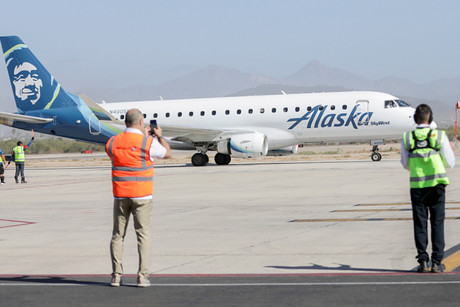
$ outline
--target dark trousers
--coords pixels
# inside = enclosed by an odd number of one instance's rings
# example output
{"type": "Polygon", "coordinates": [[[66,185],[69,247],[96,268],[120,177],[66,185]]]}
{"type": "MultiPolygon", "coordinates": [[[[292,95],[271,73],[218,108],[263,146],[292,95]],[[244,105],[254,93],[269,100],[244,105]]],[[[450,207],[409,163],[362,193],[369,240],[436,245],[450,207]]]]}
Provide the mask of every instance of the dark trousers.
{"type": "Polygon", "coordinates": [[[15,179],[18,180],[18,177],[20,174],[23,181],[25,179],[24,174],[24,163],[22,162],[15,162],[16,166],[15,179]]]}
{"type": "Polygon", "coordinates": [[[415,242],[418,254],[417,257],[419,262],[424,261],[428,261],[429,257],[426,251],[428,243],[428,230],[427,232],[428,215],[430,219],[431,229],[432,255],[432,262],[435,263],[440,264],[443,258],[445,245],[444,236],[445,202],[445,185],[439,185],[435,187],[423,188],[412,188],[410,191],[411,196],[413,217],[415,242]]]}

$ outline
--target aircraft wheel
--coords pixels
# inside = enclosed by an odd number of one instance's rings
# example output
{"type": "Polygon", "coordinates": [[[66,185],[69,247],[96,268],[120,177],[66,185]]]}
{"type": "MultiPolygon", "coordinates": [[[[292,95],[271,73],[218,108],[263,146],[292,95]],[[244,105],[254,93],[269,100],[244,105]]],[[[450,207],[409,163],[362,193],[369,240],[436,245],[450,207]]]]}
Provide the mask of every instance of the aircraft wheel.
{"type": "Polygon", "coordinates": [[[216,164],[221,165],[227,165],[229,164],[231,160],[231,156],[229,155],[218,153],[217,153],[214,158],[216,164]]]}
{"type": "Polygon", "coordinates": [[[205,166],[207,165],[209,161],[209,157],[206,154],[202,153],[197,153],[192,156],[191,161],[194,167],[195,166],[205,166]]]}
{"type": "Polygon", "coordinates": [[[382,159],[382,155],[379,153],[372,153],[371,156],[372,161],[380,161],[382,159]]]}

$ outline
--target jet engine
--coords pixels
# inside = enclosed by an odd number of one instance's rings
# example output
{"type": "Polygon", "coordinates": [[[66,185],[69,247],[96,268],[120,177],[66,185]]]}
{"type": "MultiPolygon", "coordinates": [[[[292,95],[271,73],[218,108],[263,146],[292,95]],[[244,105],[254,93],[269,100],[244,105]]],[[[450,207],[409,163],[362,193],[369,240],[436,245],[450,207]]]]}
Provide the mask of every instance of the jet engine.
{"type": "Polygon", "coordinates": [[[268,149],[268,144],[267,137],[263,134],[259,132],[255,132],[253,133],[247,133],[235,135],[228,139],[221,141],[217,143],[217,152],[222,154],[231,155],[237,158],[253,158],[267,155],[268,149]]]}

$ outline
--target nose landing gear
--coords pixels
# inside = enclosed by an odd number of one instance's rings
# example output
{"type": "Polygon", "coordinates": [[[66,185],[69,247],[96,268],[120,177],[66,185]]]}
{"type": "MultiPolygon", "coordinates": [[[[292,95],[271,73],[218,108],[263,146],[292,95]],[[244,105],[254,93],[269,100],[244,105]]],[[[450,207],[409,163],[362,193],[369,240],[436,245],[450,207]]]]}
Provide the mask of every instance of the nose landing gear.
{"type": "Polygon", "coordinates": [[[382,155],[378,152],[379,148],[378,150],[378,145],[373,145],[372,152],[371,156],[370,156],[372,161],[376,162],[381,160],[382,159],[382,155]]]}

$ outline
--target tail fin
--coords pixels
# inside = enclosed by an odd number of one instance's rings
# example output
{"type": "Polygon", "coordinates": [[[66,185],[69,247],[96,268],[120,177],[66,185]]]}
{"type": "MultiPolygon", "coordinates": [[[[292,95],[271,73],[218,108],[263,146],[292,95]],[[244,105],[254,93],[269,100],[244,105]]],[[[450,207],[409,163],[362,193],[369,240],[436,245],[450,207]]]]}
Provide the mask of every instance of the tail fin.
{"type": "Polygon", "coordinates": [[[23,113],[33,110],[46,109],[69,106],[73,106],[76,104],[69,95],[63,90],[59,84],[34,55],[19,37],[13,36],[0,37],[4,56],[14,96],[19,113],[23,113]]]}

